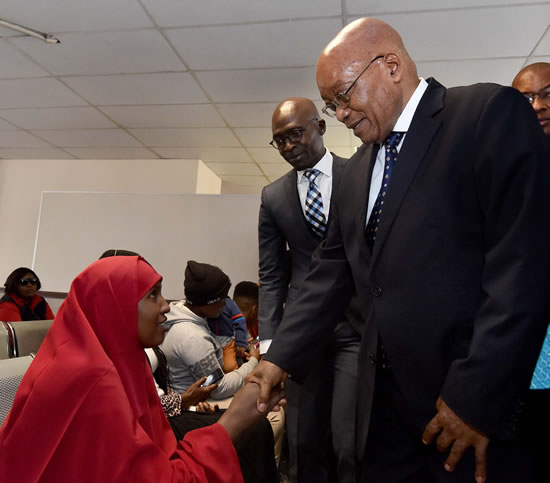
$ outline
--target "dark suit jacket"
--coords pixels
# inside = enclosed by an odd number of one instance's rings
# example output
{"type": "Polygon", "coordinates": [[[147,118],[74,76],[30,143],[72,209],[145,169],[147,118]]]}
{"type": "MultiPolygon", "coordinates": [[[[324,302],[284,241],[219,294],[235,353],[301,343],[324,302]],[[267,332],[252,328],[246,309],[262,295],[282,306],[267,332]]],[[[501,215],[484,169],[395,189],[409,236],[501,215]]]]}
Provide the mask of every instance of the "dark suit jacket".
{"type": "MultiPolygon", "coordinates": [[[[311,256],[321,240],[312,232],[302,210],[297,188],[297,174],[295,169],[263,188],[259,216],[259,275],[260,279],[259,302],[259,330],[261,340],[273,339],[282,318],[284,304],[289,304],[296,299],[311,261],[311,256]],[[289,252],[287,256],[287,243],[289,252]]],[[[333,194],[339,182],[346,160],[333,154],[332,190],[333,194]]],[[[329,211],[329,225],[331,216],[329,211]]]]}
{"type": "Polygon", "coordinates": [[[514,89],[488,84],[447,89],[432,79],[417,109],[401,149],[390,184],[373,254],[368,251],[364,234],[370,177],[378,146],[363,146],[346,166],[333,201],[328,237],[315,253],[299,299],[287,312],[266,358],[300,378],[311,364],[310,342],[329,339],[334,324],[355,286],[362,308],[370,308],[360,356],[360,389],[358,450],[362,456],[366,435],[373,381],[366,351],[373,350],[379,332],[397,383],[411,410],[407,416],[420,435],[435,412],[435,403],[439,394],[463,420],[494,437],[509,438],[513,434],[521,408],[520,397],[526,393],[547,324],[545,314],[549,235],[549,167],[542,132],[528,103],[514,89]],[[302,323],[312,319],[316,324],[302,323]]]}

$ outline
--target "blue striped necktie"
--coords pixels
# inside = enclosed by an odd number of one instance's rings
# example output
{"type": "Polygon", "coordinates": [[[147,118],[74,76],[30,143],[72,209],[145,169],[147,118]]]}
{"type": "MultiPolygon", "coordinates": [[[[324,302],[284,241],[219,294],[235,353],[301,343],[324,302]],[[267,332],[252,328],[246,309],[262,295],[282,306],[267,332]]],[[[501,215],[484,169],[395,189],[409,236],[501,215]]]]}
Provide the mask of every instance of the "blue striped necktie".
{"type": "Polygon", "coordinates": [[[533,389],[550,389],[550,325],[549,325],[541,352],[533,375],[530,388],[533,389]]]}
{"type": "Polygon", "coordinates": [[[316,169],[307,169],[303,174],[309,181],[309,185],[306,198],[305,208],[305,217],[314,232],[318,237],[323,238],[325,237],[327,226],[327,222],[323,210],[323,204],[320,192],[315,182],[320,173],[320,171],[316,169]]]}
{"type": "Polygon", "coordinates": [[[371,252],[373,247],[376,237],[385,199],[393,169],[397,159],[397,147],[404,133],[402,132],[392,132],[386,140],[384,144],[385,148],[385,163],[381,187],[374,205],[366,227],[367,244],[371,252]]]}

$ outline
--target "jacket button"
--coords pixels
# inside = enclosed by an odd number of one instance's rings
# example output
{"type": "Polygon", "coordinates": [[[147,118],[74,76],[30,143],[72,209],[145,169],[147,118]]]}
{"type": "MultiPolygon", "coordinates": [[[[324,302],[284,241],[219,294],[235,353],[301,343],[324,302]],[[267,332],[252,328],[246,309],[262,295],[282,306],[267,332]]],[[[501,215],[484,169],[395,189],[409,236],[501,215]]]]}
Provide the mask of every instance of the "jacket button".
{"type": "Polygon", "coordinates": [[[382,293],[382,289],[380,287],[376,286],[373,289],[372,287],[372,291],[371,291],[374,297],[379,297],[382,293]]]}

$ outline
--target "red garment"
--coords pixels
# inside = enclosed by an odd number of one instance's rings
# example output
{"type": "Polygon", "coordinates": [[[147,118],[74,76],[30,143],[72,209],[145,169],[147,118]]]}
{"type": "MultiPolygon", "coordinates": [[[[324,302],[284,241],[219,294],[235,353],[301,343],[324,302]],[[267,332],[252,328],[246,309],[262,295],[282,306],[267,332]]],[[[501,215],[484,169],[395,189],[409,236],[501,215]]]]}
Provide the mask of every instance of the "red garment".
{"type": "MultiPolygon", "coordinates": [[[[13,300],[13,302],[9,301],[0,302],[0,321],[21,321],[21,315],[18,307],[25,305],[24,299],[13,293],[9,293],[9,295],[13,300]]],[[[42,296],[35,294],[31,301],[30,307],[33,311],[37,305],[44,299],[42,296]]],[[[46,315],[45,320],[52,320],[55,316],[46,300],[46,315]]]]}
{"type": "Polygon", "coordinates": [[[177,443],[162,409],[144,351],[139,342],[137,326],[137,302],[161,277],[140,257],[113,257],[97,261],[81,273],[73,282],[70,291],[36,357],[22,380],[11,411],[0,431],[0,473],[2,481],[41,482],[190,482],[243,482],[236,452],[225,429],[218,424],[189,433],[182,442],[177,443]]]}

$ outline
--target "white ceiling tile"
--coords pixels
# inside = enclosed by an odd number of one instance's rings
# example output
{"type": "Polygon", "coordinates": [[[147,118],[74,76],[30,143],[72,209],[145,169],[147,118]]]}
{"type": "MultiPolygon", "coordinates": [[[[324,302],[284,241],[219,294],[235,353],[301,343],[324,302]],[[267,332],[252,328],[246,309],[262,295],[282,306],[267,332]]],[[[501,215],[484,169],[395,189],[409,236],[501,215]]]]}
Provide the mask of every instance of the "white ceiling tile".
{"type": "Polygon", "coordinates": [[[253,161],[244,148],[230,147],[214,147],[205,146],[201,147],[157,147],[151,148],[163,158],[182,159],[200,159],[206,162],[236,162],[241,163],[245,162],[252,163],[253,161]]]}
{"type": "Polygon", "coordinates": [[[207,163],[208,167],[214,171],[218,175],[262,175],[262,173],[256,164],[252,163],[214,163],[210,162],[212,163],[207,163]]]}
{"type": "Polygon", "coordinates": [[[83,97],[94,104],[105,105],[181,104],[206,102],[207,98],[189,73],[156,73],[154,74],[139,74],[104,76],[78,77],[64,77],[64,81],[83,97]]]}
{"type": "Polygon", "coordinates": [[[336,146],[351,146],[351,131],[344,126],[340,125],[341,126],[329,126],[326,131],[323,137],[325,145],[336,146]]]}
{"type": "Polygon", "coordinates": [[[216,104],[221,114],[231,127],[267,127],[271,128],[271,120],[273,112],[277,104],[276,102],[268,103],[245,103],[223,104],[216,104]]]}
{"type": "Polygon", "coordinates": [[[66,150],[75,156],[80,159],[154,159],[158,157],[148,149],[137,147],[122,147],[100,148],[93,148],[85,147],[81,148],[75,147],[70,148],[66,148],[66,150]]]}
{"type": "MultiPolygon", "coordinates": [[[[15,126],[6,121],[7,120],[0,119],[0,130],[16,130],[19,129],[15,126]]],[[[0,111],[0,116],[3,116],[3,113],[7,112],[5,111],[0,111]]]]}
{"type": "Polygon", "coordinates": [[[220,116],[211,104],[194,104],[192,105],[174,105],[122,106],[104,106],[99,108],[112,119],[125,127],[133,128],[208,127],[224,127],[225,124],[220,116]]]}
{"type": "Polygon", "coordinates": [[[533,3],[533,0],[409,0],[405,2],[402,0],[372,0],[368,1],[362,0],[346,0],[346,9],[349,15],[370,15],[378,13],[399,12],[403,12],[419,10],[425,10],[436,9],[434,10],[486,6],[503,5],[514,5],[524,3],[533,3]]]}
{"type": "Polygon", "coordinates": [[[50,148],[53,147],[46,142],[29,133],[24,131],[19,130],[17,131],[0,131],[0,147],[4,148],[21,147],[46,147],[50,148]]]}
{"type": "Polygon", "coordinates": [[[239,138],[244,145],[248,147],[263,147],[269,144],[272,138],[272,133],[271,128],[236,128],[235,133],[239,138]]]}
{"type": "Polygon", "coordinates": [[[34,79],[0,80],[0,108],[52,107],[57,106],[70,106],[87,105],[87,103],[60,82],[51,78],[34,79]]]}
{"type": "Polygon", "coordinates": [[[532,55],[539,56],[550,56],[550,25],[549,23],[549,28],[547,28],[546,32],[534,51],[532,55]]]}
{"type": "MultiPolygon", "coordinates": [[[[0,57],[2,60],[2,69],[0,69],[0,78],[9,78],[32,77],[46,76],[48,73],[26,57],[5,40],[0,40],[0,57]]],[[[55,47],[50,45],[50,48],[55,47]]]]}
{"type": "Polygon", "coordinates": [[[401,35],[409,53],[414,61],[528,56],[547,27],[550,16],[550,3],[543,5],[490,8],[477,8],[458,10],[384,15],[379,17],[394,27],[401,35]]]}
{"type": "Polygon", "coordinates": [[[130,131],[147,146],[166,147],[198,147],[202,146],[215,147],[238,147],[239,143],[229,128],[181,128],[177,129],[169,128],[164,129],[131,129],[130,131]]]}
{"type": "Polygon", "coordinates": [[[341,19],[316,19],[268,23],[176,29],[167,31],[167,35],[186,63],[194,70],[207,70],[264,67],[283,67],[315,65],[320,52],[342,27],[341,19]],[[200,49],[195,48],[200,44],[200,49]],[[261,42],[256,41],[261,38],[261,42]]]}
{"type": "Polygon", "coordinates": [[[200,72],[196,74],[201,84],[215,102],[278,102],[292,96],[316,99],[320,98],[315,79],[315,67],[306,68],[242,70],[211,72],[200,72]]]}
{"type": "Polygon", "coordinates": [[[91,107],[69,107],[65,108],[45,108],[23,109],[12,109],[0,110],[0,117],[5,119],[24,129],[56,129],[97,128],[107,128],[116,127],[114,123],[104,116],[98,110],[91,107]]]}
{"type": "Polygon", "coordinates": [[[254,186],[261,187],[269,184],[268,179],[264,176],[242,176],[228,175],[220,176],[222,180],[231,183],[243,185],[248,186],[254,186]]]}
{"type": "Polygon", "coordinates": [[[48,33],[136,28],[151,27],[151,22],[144,11],[136,0],[46,0],[23,0],[2,0],[2,18],[40,31],[48,33]]]}
{"type": "Polygon", "coordinates": [[[31,57],[55,75],[83,75],[165,71],[182,71],[186,69],[170,46],[157,30],[140,30],[138,31],[83,33],[64,34],[62,43],[53,46],[29,37],[12,39],[12,42],[24,51],[31,57]]]}
{"type": "Polygon", "coordinates": [[[19,159],[23,160],[34,159],[71,159],[75,157],[60,149],[51,147],[47,148],[0,148],[0,158],[7,159],[19,159]]]}
{"type": "Polygon", "coordinates": [[[512,58],[510,59],[481,59],[460,61],[456,60],[437,62],[419,62],[417,65],[419,75],[425,77],[433,77],[447,87],[463,85],[468,85],[479,82],[493,82],[505,85],[510,85],[514,77],[521,68],[524,62],[525,58],[512,58]]]}
{"type": "Polygon", "coordinates": [[[550,56],[540,56],[542,57],[535,56],[537,57],[532,57],[528,58],[524,65],[525,66],[535,63],[540,62],[545,62],[550,63],[550,56]]]}
{"type": "Polygon", "coordinates": [[[260,164],[267,163],[280,163],[283,159],[280,154],[279,151],[269,146],[265,147],[252,147],[248,148],[248,150],[253,159],[260,164]]]}
{"type": "Polygon", "coordinates": [[[275,20],[291,18],[303,18],[342,15],[341,0],[316,0],[314,5],[307,1],[281,0],[274,2],[270,0],[256,0],[252,2],[248,0],[210,0],[206,2],[186,2],[175,0],[143,0],[144,5],[159,25],[164,27],[194,25],[200,25],[232,23],[241,23],[255,21],[275,20]]]}
{"type": "Polygon", "coordinates": [[[139,146],[140,144],[137,140],[121,129],[71,129],[69,130],[34,130],[33,133],[48,141],[54,145],[60,147],[124,147],[139,146]]]}

